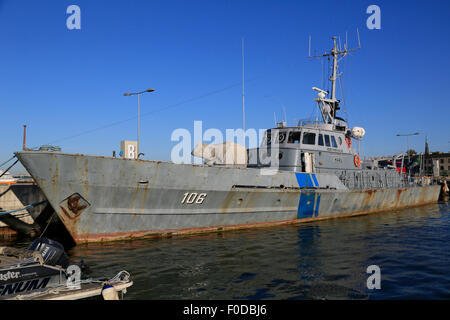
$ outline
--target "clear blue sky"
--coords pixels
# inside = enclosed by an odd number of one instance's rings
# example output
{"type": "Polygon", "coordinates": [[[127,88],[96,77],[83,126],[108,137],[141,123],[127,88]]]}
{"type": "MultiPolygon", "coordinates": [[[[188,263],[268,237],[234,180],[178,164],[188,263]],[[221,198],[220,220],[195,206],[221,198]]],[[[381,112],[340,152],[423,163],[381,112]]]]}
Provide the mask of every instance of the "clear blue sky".
{"type": "Polygon", "coordinates": [[[172,131],[177,128],[193,129],[193,120],[203,120],[203,128],[238,128],[242,126],[241,70],[241,37],[245,39],[246,128],[268,128],[274,125],[274,111],[279,121],[283,116],[284,105],[289,124],[317,113],[312,86],[321,86],[323,81],[321,60],[308,60],[308,37],[312,35],[312,48],[320,52],[330,49],[332,35],[338,35],[343,40],[347,31],[350,46],[357,46],[356,27],[360,33],[362,49],[346,57],[342,66],[344,93],[350,126],[361,126],[367,130],[362,149],[364,156],[393,154],[406,150],[406,137],[396,137],[396,133],[408,133],[419,131],[420,135],[411,138],[411,147],[419,151],[424,151],[424,141],[427,134],[431,151],[450,151],[450,111],[448,97],[450,65],[450,5],[450,1],[251,1],[247,0],[227,1],[135,1],[65,0],[42,1],[0,0],[0,103],[2,130],[0,138],[0,163],[10,158],[13,152],[22,149],[23,124],[28,125],[27,146],[32,147],[48,144],[60,146],[66,152],[108,155],[120,149],[120,140],[136,140],[136,97],[123,97],[124,92],[155,88],[157,92],[141,96],[141,151],[145,153],[145,158],[169,160],[171,148],[177,143],[169,141],[172,131]],[[67,8],[71,3],[81,7],[81,30],[68,30],[66,26],[67,8]],[[381,8],[381,30],[368,30],[366,8],[374,3],[381,8]]]}

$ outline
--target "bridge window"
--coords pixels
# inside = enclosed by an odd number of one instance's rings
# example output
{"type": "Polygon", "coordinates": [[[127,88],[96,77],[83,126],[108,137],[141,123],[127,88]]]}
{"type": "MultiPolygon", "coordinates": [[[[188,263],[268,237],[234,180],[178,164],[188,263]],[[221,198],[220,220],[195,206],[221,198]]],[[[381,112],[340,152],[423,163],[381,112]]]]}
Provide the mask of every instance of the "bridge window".
{"type": "Polygon", "coordinates": [[[297,132],[291,132],[289,133],[288,142],[289,143],[297,144],[300,143],[300,138],[301,132],[299,131],[297,132]]]}
{"type": "Polygon", "coordinates": [[[324,146],[324,144],[323,135],[321,134],[319,134],[318,139],[318,145],[320,146],[324,146]]]}
{"type": "Polygon", "coordinates": [[[315,143],[315,138],[316,134],[314,133],[304,132],[303,134],[303,138],[302,143],[305,144],[314,145],[315,143]]]}
{"type": "Polygon", "coordinates": [[[334,136],[331,136],[332,147],[337,148],[337,144],[334,136]]]}
{"type": "Polygon", "coordinates": [[[329,135],[325,135],[325,144],[328,148],[329,147],[331,146],[330,141],[330,136],[329,135]]]}

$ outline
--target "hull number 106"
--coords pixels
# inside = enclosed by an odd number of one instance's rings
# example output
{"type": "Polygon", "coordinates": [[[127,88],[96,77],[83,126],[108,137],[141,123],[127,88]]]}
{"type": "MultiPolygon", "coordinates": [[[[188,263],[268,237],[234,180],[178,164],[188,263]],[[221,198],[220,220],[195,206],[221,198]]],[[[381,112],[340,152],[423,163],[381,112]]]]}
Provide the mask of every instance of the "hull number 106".
{"type": "Polygon", "coordinates": [[[185,193],[181,202],[182,203],[191,204],[195,203],[198,204],[202,204],[207,195],[206,193],[185,193]]]}

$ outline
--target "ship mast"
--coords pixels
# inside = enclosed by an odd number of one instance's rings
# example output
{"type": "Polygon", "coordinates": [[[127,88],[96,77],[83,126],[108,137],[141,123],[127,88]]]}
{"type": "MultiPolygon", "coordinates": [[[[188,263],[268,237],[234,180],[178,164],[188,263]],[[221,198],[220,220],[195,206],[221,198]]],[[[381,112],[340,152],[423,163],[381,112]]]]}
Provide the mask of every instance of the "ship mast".
{"type": "MultiPolygon", "coordinates": [[[[333,43],[333,47],[330,52],[322,54],[323,55],[313,56],[309,55],[309,58],[315,58],[332,57],[333,61],[333,68],[331,77],[329,79],[331,82],[331,97],[325,100],[325,96],[330,93],[315,87],[312,88],[318,92],[319,92],[319,97],[313,100],[318,102],[322,115],[324,122],[329,124],[333,123],[336,116],[336,111],[340,109],[339,106],[339,101],[336,97],[336,81],[339,76],[338,71],[338,61],[339,57],[343,58],[345,56],[350,52],[354,51],[361,48],[359,37],[359,33],[357,29],[358,39],[358,47],[351,49],[347,49],[347,44],[344,45],[344,50],[340,50],[337,44],[337,37],[335,36],[332,37],[333,43]]],[[[311,46],[311,38],[310,42],[309,46],[311,46]]]]}
{"type": "Polygon", "coordinates": [[[332,83],[332,85],[331,100],[336,101],[336,93],[335,95],[336,88],[337,72],[338,62],[337,60],[340,53],[337,47],[336,38],[337,37],[333,36],[332,39],[334,43],[334,46],[330,54],[332,55],[333,59],[333,72],[331,77],[330,80],[332,83]]]}

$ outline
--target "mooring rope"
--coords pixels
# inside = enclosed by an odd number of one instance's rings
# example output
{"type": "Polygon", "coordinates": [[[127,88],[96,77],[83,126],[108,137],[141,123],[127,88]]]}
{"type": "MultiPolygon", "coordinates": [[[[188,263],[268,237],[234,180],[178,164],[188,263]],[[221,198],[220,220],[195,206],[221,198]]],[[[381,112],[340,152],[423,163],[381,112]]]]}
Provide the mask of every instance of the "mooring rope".
{"type": "Polygon", "coordinates": [[[17,159],[11,166],[2,173],[0,174],[0,178],[8,172],[19,160],[17,159]]]}
{"type": "Polygon", "coordinates": [[[46,200],[32,204],[29,205],[23,208],[19,209],[17,209],[9,211],[4,211],[0,212],[0,216],[10,214],[21,211],[30,209],[36,206],[47,203],[49,201],[46,200]]]}
{"type": "Polygon", "coordinates": [[[13,157],[6,161],[1,164],[0,167],[1,167],[16,157],[15,154],[13,157]]]}
{"type": "Polygon", "coordinates": [[[43,237],[47,229],[51,223],[53,218],[56,213],[56,211],[53,211],[53,213],[50,218],[49,218],[46,226],[40,236],[41,237],[43,237]]]}

